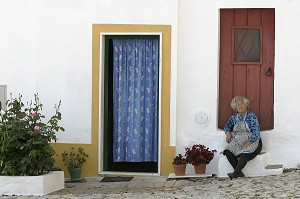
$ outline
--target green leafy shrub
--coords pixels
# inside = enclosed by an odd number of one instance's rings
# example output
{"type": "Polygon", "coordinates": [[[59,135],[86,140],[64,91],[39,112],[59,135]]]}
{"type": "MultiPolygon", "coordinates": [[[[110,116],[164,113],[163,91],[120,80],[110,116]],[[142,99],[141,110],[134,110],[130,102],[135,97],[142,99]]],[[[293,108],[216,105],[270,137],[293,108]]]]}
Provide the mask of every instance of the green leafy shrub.
{"type": "Polygon", "coordinates": [[[0,175],[23,176],[33,176],[48,173],[53,167],[55,161],[53,157],[55,153],[54,149],[49,144],[52,140],[56,142],[57,140],[56,134],[59,130],[64,131],[64,128],[58,125],[59,120],[61,120],[61,113],[59,112],[61,101],[54,107],[55,113],[47,122],[43,122],[45,116],[41,113],[43,105],[41,103],[37,94],[35,94],[34,102],[29,103],[25,106],[22,100],[22,95],[19,95],[19,98],[12,98],[6,102],[7,110],[3,116],[0,125],[0,175]]]}
{"type": "Polygon", "coordinates": [[[83,164],[84,163],[86,162],[86,158],[89,156],[85,153],[83,148],[79,147],[77,152],[76,153],[74,147],[72,147],[70,152],[69,153],[65,151],[62,154],[62,159],[64,163],[64,165],[68,167],[69,168],[81,168],[83,164]]]}

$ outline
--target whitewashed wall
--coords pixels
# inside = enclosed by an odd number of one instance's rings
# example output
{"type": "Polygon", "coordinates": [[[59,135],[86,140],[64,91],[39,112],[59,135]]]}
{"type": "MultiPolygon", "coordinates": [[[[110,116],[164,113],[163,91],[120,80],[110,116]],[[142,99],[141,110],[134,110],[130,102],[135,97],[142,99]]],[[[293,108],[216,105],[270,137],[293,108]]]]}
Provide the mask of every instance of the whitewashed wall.
{"type": "MultiPolygon", "coordinates": [[[[194,143],[204,144],[212,149],[217,149],[218,152],[222,151],[225,144],[225,136],[222,130],[217,129],[218,93],[218,78],[219,28],[219,9],[224,8],[275,8],[275,103],[274,107],[275,113],[274,130],[261,132],[264,144],[263,151],[269,152],[269,164],[282,164],[288,168],[295,168],[300,161],[300,156],[296,156],[300,151],[299,117],[297,116],[300,111],[298,104],[300,97],[299,93],[300,87],[300,82],[299,78],[300,70],[298,58],[300,50],[300,27],[299,14],[300,1],[294,0],[218,0],[214,1],[208,0],[181,0],[179,6],[179,21],[178,64],[177,116],[177,145],[176,149],[177,153],[184,153],[184,147],[190,146],[194,143]],[[200,110],[205,111],[209,116],[208,121],[203,124],[196,123],[194,119],[195,113],[200,110]]],[[[209,164],[208,172],[216,173],[218,156],[209,164]]],[[[189,172],[192,172],[193,168],[189,167],[189,172]]]]}
{"type": "Polygon", "coordinates": [[[7,85],[8,93],[7,97],[10,98],[9,92],[13,92],[17,98],[18,93],[25,94],[24,100],[32,98],[27,94],[32,95],[36,92],[36,74],[35,53],[36,51],[34,38],[35,34],[33,28],[34,25],[33,20],[33,8],[30,1],[8,1],[0,0],[0,25],[1,29],[0,34],[0,85],[7,85]]]}
{"type": "MultiPolygon", "coordinates": [[[[172,95],[176,95],[177,39],[178,0],[92,0],[21,0],[0,0],[0,66],[1,70],[0,77],[0,85],[7,85],[7,91],[17,97],[20,92],[24,96],[24,100],[32,99],[34,93],[38,92],[44,107],[45,114],[49,116],[53,111],[54,104],[61,99],[62,103],[61,109],[63,118],[62,125],[67,130],[59,136],[59,142],[74,143],[91,143],[91,120],[92,48],[92,24],[159,24],[172,26],[172,83],[172,95]]],[[[175,129],[176,97],[172,97],[173,127],[173,142],[175,145],[175,129]]]]}
{"type": "MultiPolygon", "coordinates": [[[[298,131],[298,115],[300,107],[296,105],[300,99],[299,91],[300,83],[299,79],[300,69],[297,58],[300,51],[300,26],[298,9],[300,5],[299,0],[179,0],[179,12],[177,0],[77,0],[22,0],[0,0],[0,69],[0,85],[7,85],[8,93],[12,92],[15,97],[20,93],[24,95],[24,100],[32,99],[34,93],[39,92],[47,116],[52,113],[54,104],[61,98],[63,119],[62,124],[66,129],[65,133],[59,135],[60,142],[83,143],[91,143],[91,114],[92,24],[166,24],[172,26],[171,123],[171,145],[176,144],[176,151],[183,153],[186,146],[190,146],[194,143],[201,143],[219,151],[223,149],[225,136],[223,131],[217,129],[218,77],[219,25],[219,8],[275,8],[275,123],[274,130],[261,133],[264,143],[263,150],[268,152],[270,164],[280,163],[289,168],[295,167],[300,161],[300,157],[294,155],[300,153],[300,135],[298,131]],[[195,123],[194,116],[199,111],[205,111],[209,117],[208,121],[203,124],[195,123]]],[[[208,172],[216,172],[217,162],[217,156],[208,167],[208,172]]]]}

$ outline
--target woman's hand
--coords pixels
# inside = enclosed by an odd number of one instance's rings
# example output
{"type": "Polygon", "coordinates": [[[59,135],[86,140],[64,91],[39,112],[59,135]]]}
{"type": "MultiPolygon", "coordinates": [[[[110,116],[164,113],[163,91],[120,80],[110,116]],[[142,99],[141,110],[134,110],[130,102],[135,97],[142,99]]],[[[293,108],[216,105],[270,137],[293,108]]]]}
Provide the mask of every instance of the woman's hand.
{"type": "Polygon", "coordinates": [[[247,149],[250,145],[251,143],[248,141],[244,144],[243,149],[247,149]]]}
{"type": "Polygon", "coordinates": [[[227,131],[226,134],[226,142],[230,143],[229,142],[231,141],[232,137],[231,132],[227,131]]]}

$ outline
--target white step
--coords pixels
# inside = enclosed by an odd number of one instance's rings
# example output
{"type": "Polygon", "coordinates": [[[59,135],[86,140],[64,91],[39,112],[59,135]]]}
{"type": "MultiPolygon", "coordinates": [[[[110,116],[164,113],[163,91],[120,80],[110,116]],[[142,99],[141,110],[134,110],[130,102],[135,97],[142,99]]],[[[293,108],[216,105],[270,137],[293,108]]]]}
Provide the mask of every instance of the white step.
{"type": "MultiPolygon", "coordinates": [[[[267,153],[261,153],[253,159],[247,163],[246,167],[242,170],[246,177],[264,176],[273,175],[278,175],[283,173],[283,165],[267,165],[268,160],[267,155],[267,153]]],[[[220,154],[219,156],[218,167],[218,177],[228,177],[226,173],[230,173],[234,171],[232,167],[227,159],[225,155],[220,154]]]]}

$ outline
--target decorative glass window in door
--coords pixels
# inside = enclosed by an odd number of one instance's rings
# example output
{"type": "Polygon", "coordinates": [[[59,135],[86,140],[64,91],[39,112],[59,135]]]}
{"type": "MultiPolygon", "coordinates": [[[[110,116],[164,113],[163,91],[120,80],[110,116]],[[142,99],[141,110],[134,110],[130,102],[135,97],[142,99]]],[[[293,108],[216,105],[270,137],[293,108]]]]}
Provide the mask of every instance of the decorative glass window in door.
{"type": "Polygon", "coordinates": [[[261,61],[261,29],[259,28],[248,28],[250,27],[244,28],[238,27],[234,27],[233,30],[234,53],[232,54],[234,55],[233,60],[234,63],[243,63],[248,62],[253,63],[260,63],[261,61]]]}

